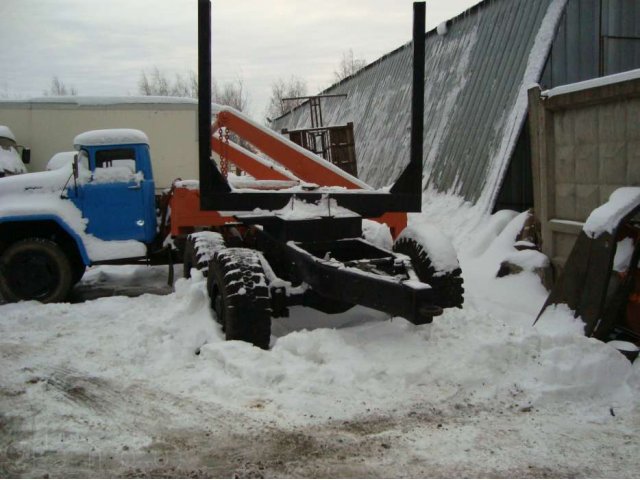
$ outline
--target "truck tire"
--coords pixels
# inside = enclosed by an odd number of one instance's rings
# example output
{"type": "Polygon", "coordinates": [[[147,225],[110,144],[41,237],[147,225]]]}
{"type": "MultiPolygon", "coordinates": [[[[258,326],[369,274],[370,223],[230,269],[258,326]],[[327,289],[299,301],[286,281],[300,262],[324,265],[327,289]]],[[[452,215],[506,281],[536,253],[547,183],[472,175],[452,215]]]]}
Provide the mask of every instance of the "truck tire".
{"type": "Polygon", "coordinates": [[[188,235],[185,244],[185,248],[183,256],[183,274],[184,278],[191,278],[191,269],[195,268],[201,271],[206,278],[208,271],[209,263],[215,251],[225,247],[225,241],[222,235],[216,232],[204,231],[188,235]]]}
{"type": "Polygon", "coordinates": [[[207,279],[207,287],[210,297],[212,309],[215,313],[216,319],[221,325],[226,336],[226,340],[242,340],[263,349],[269,349],[271,325],[271,317],[270,294],[261,262],[260,254],[254,250],[243,248],[225,248],[215,252],[209,264],[209,275],[207,279]]]}
{"type": "Polygon", "coordinates": [[[183,278],[191,278],[191,269],[194,268],[194,262],[198,263],[197,262],[195,251],[194,241],[193,241],[190,236],[186,238],[183,255],[183,278]]]}
{"type": "Polygon", "coordinates": [[[462,272],[460,268],[445,273],[437,271],[434,267],[428,252],[428,248],[417,239],[409,237],[401,237],[396,240],[393,249],[394,252],[406,255],[410,258],[414,270],[420,281],[424,283],[428,283],[434,289],[435,297],[435,304],[443,308],[462,307],[464,300],[463,280],[461,276],[462,272]]]}
{"type": "Polygon", "coordinates": [[[0,293],[6,301],[13,302],[24,300],[35,300],[45,303],[53,303],[63,301],[67,298],[73,282],[73,272],[70,260],[58,244],[50,240],[39,238],[29,238],[14,243],[5,249],[0,258],[0,293]]]}
{"type": "Polygon", "coordinates": [[[72,271],[72,285],[76,285],[83,277],[87,267],[80,256],[76,254],[70,257],[72,259],[70,260],[72,271]]]}

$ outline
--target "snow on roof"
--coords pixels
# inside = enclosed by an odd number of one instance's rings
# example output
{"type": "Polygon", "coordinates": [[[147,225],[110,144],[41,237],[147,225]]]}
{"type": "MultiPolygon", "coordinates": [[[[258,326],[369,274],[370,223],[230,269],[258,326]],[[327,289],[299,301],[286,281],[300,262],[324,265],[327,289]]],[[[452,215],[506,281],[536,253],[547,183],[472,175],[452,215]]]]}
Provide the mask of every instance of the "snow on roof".
{"type": "Polygon", "coordinates": [[[74,138],[73,144],[76,149],[80,146],[94,146],[107,145],[130,144],[149,144],[149,140],[145,133],[139,130],[131,129],[105,129],[101,130],[94,130],[85,132],[78,135],[74,138]]]}
{"type": "Polygon", "coordinates": [[[13,133],[8,126],[0,125],[0,137],[2,137],[7,138],[16,142],[16,139],[13,133]]]}
{"type": "Polygon", "coordinates": [[[546,91],[542,92],[542,96],[549,98],[556,96],[608,85],[619,83],[640,78],[640,69],[635,69],[624,72],[596,78],[566,85],[562,85],[546,91]]]}
{"type": "Polygon", "coordinates": [[[197,105],[197,100],[192,98],[164,96],[50,96],[48,97],[37,97],[21,100],[10,100],[5,103],[26,103],[49,104],[74,104],[80,106],[93,106],[110,105],[133,104],[174,104],[197,105]]]}
{"type": "Polygon", "coordinates": [[[10,147],[7,149],[0,147],[0,173],[10,173],[12,174],[25,173],[26,169],[14,147],[10,147]]]}

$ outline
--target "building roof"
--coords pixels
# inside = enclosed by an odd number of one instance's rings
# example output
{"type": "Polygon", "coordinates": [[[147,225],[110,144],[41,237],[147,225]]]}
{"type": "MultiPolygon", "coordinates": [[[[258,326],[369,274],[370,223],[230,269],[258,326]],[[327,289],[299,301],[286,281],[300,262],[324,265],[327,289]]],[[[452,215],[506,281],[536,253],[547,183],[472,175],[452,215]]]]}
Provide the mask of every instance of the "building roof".
{"type": "Polygon", "coordinates": [[[0,106],[12,107],[15,106],[27,106],[31,107],[35,106],[44,107],[66,106],[79,107],[102,107],[125,106],[134,106],[138,108],[146,106],[156,108],[159,106],[181,106],[179,107],[197,106],[197,99],[181,97],[161,96],[77,96],[51,96],[37,97],[25,99],[7,100],[0,101],[0,106]]]}
{"type": "MultiPolygon", "coordinates": [[[[538,82],[558,24],[567,0],[486,0],[446,23],[447,27],[428,32],[426,37],[425,76],[424,189],[457,194],[490,210],[494,202],[527,113],[527,88],[538,82]]],[[[409,160],[409,141],[412,49],[408,43],[378,60],[356,74],[329,88],[324,93],[348,93],[347,98],[331,98],[322,100],[323,117],[327,126],[354,122],[359,177],[377,188],[393,183],[409,160]]],[[[309,107],[304,105],[274,121],[276,129],[286,128],[291,129],[310,127],[309,107]]]]}

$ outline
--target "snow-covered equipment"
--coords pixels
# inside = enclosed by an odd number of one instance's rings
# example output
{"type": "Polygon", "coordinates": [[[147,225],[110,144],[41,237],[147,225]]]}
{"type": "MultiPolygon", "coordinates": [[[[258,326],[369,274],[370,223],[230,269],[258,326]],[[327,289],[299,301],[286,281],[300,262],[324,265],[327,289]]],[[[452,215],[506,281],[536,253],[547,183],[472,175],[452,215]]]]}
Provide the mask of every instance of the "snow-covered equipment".
{"type": "Polygon", "coordinates": [[[199,0],[199,157],[200,181],[175,181],[170,191],[156,199],[148,139],[142,131],[127,129],[96,130],[78,135],[73,142],[78,153],[71,162],[60,162],[56,169],[0,182],[0,279],[0,294],[10,301],[34,299],[49,303],[64,300],[87,266],[102,263],[139,263],[162,264],[182,259],[186,277],[196,268],[206,276],[211,306],[228,339],[248,341],[264,349],[269,347],[271,318],[287,316],[289,306],[304,305],[334,314],[359,304],[408,319],[415,324],[428,323],[445,308],[463,306],[462,278],[456,255],[445,236],[427,228],[419,233],[406,229],[408,211],[421,211],[424,90],[424,3],[414,3],[414,67],[412,105],[411,158],[403,173],[389,190],[377,190],[326,161],[232,109],[211,105],[210,0],[199,0]],[[368,242],[362,228],[363,218],[385,223],[396,242],[391,248],[380,246],[378,233],[368,242]],[[258,155],[232,142],[230,131],[263,153],[258,155]],[[242,177],[228,174],[228,161],[246,173],[242,177]],[[220,170],[212,159],[212,150],[219,156],[220,170]]]}
{"type": "Polygon", "coordinates": [[[638,267],[640,259],[640,187],[623,187],[613,192],[608,201],[593,211],[585,222],[560,275],[538,317],[551,305],[566,304],[573,311],[576,318],[580,317],[584,323],[584,334],[605,341],[613,340],[640,343],[640,271],[638,267]]]}
{"type": "Polygon", "coordinates": [[[30,162],[30,150],[22,145],[18,145],[15,136],[9,127],[0,124],[0,177],[24,173],[27,171],[25,165],[30,162]]]}

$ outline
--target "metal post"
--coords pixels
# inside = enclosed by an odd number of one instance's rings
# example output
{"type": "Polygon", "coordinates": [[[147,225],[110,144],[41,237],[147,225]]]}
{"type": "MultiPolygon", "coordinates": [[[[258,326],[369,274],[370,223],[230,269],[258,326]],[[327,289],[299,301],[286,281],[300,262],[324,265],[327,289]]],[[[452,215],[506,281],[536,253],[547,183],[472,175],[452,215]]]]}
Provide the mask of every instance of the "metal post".
{"type": "Polygon", "coordinates": [[[413,4],[414,10],[413,37],[413,68],[412,101],[411,116],[412,120],[411,137],[411,162],[419,168],[420,176],[420,180],[422,176],[423,142],[424,134],[424,82],[425,60],[425,2],[417,2],[413,4]]]}
{"type": "Polygon", "coordinates": [[[599,46],[598,65],[598,76],[604,76],[604,59],[605,43],[603,33],[603,7],[602,0],[599,0],[599,23],[598,28],[599,46]]]}
{"type": "Polygon", "coordinates": [[[391,189],[391,193],[402,193],[414,196],[413,207],[420,211],[421,207],[423,164],[424,113],[425,43],[425,2],[413,2],[413,65],[412,88],[410,161],[406,168],[391,189]]]}
{"type": "Polygon", "coordinates": [[[198,125],[200,194],[201,201],[214,192],[229,192],[230,188],[226,181],[216,167],[211,158],[211,124],[212,120],[211,95],[211,0],[199,0],[198,5],[198,125]]]}

